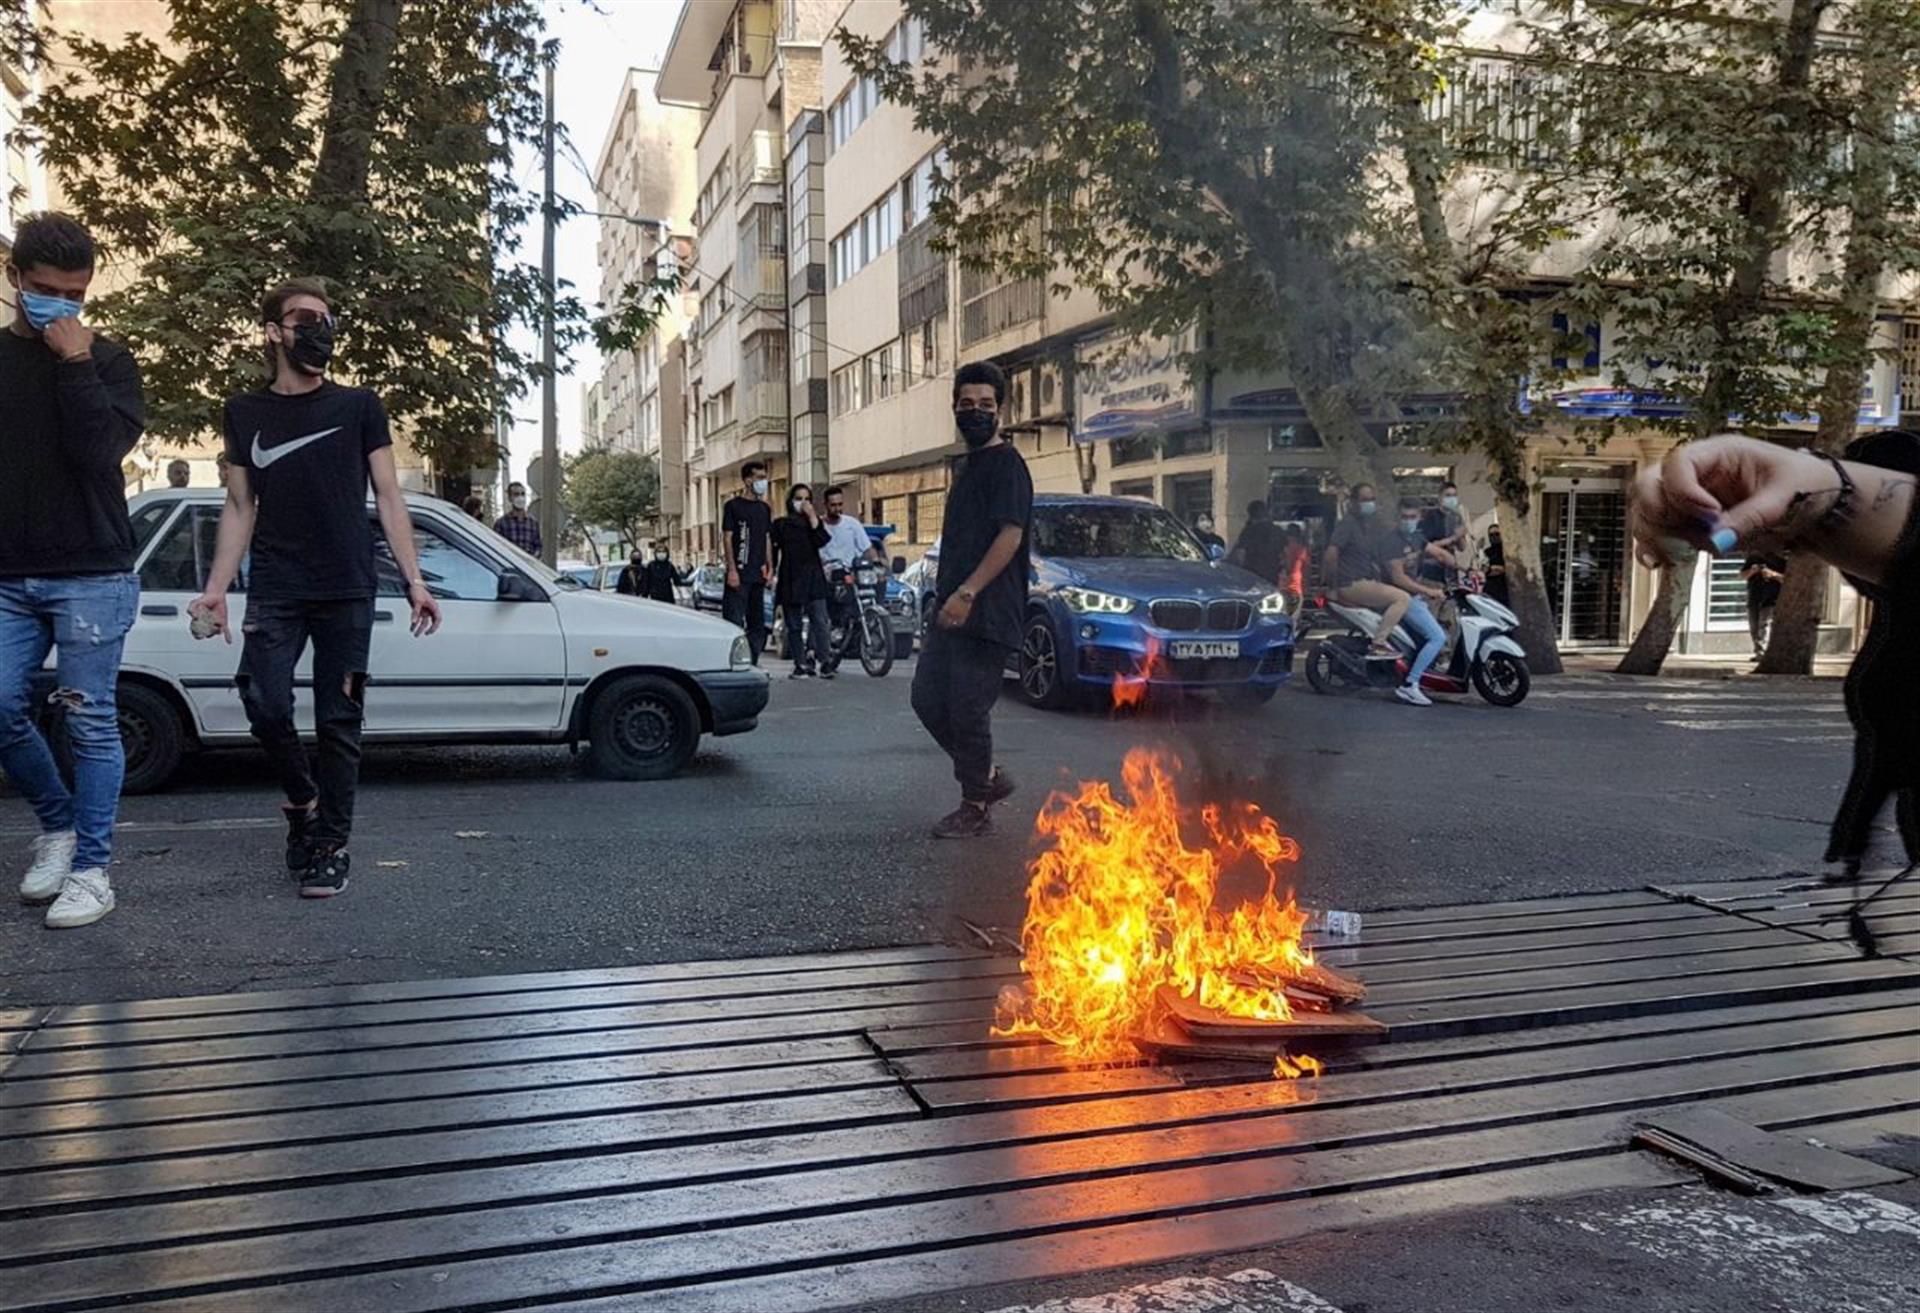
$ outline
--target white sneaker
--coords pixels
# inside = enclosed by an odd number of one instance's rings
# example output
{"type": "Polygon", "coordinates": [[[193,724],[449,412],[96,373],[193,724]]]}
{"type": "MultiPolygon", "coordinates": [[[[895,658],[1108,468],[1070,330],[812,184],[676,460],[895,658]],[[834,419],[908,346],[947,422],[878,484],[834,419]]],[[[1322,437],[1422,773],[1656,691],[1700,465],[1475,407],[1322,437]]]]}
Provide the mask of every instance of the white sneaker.
{"type": "Polygon", "coordinates": [[[75,831],[68,830],[41,834],[32,840],[33,859],[22,880],[19,891],[22,901],[30,903],[45,902],[57,896],[71,871],[76,844],[75,831]]]}
{"type": "Polygon", "coordinates": [[[115,899],[106,870],[95,868],[89,870],[73,872],[68,876],[58,897],[47,912],[45,924],[50,928],[75,928],[91,924],[102,918],[115,907],[115,899]]]}
{"type": "Polygon", "coordinates": [[[1398,687],[1395,691],[1395,696],[1402,701],[1412,705],[1421,706],[1431,706],[1433,701],[1420,689],[1415,685],[1407,684],[1398,687]]]}

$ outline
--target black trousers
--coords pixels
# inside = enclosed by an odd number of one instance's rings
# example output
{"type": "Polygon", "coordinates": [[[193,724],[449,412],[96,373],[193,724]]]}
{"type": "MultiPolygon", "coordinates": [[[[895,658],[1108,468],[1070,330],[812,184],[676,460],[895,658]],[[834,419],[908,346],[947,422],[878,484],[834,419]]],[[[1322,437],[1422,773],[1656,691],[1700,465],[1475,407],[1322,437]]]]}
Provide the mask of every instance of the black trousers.
{"type": "Polygon", "coordinates": [[[344,847],[350,836],[360,758],[364,697],[373,614],[373,600],[299,601],[250,598],[243,626],[244,646],[237,680],[253,734],[273,762],[290,805],[300,807],[319,799],[313,837],[320,845],[344,847]],[[317,770],[310,763],[294,722],[294,670],[310,642],[312,646],[317,770]]]}
{"type": "Polygon", "coordinates": [[[765,583],[756,575],[750,579],[743,575],[740,588],[727,588],[723,593],[722,610],[724,618],[745,630],[754,663],[758,664],[767,642],[767,626],[765,610],[765,583]]]}
{"type": "Polygon", "coordinates": [[[833,669],[837,660],[831,644],[831,624],[828,613],[828,602],[822,597],[803,604],[784,603],[788,653],[799,669],[833,669]]]}
{"type": "Polygon", "coordinates": [[[1003,681],[1008,652],[994,643],[936,628],[930,633],[915,670],[911,699],[913,709],[931,736],[953,761],[955,777],[966,801],[985,802],[988,797],[993,764],[991,714],[1003,681]]]}

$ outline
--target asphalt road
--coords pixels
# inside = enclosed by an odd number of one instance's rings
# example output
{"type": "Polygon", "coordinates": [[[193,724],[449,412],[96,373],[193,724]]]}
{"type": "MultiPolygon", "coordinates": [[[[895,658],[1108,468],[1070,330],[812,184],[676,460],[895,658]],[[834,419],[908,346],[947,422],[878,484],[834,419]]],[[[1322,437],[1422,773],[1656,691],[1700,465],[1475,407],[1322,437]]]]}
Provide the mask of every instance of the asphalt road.
{"type": "MultiPolygon", "coordinates": [[[[126,800],[115,877],[120,907],[96,928],[51,933],[24,907],[0,917],[0,1002],[41,1003],[778,953],[965,938],[958,919],[1018,925],[1035,812],[1052,788],[1117,774],[1129,747],[1155,745],[1179,757],[1190,796],[1249,798],[1269,810],[1304,847],[1295,882],[1304,903],[1375,909],[1556,894],[1765,873],[1814,861],[1844,778],[1849,749],[1835,681],[1543,679],[1526,705],[1505,711],[1474,700],[1419,710],[1373,696],[1322,698],[1299,685],[1258,711],[1194,701],[1126,715],[1038,713],[1005,698],[995,719],[1001,759],[1021,783],[990,840],[940,844],[925,830],[956,798],[945,760],[923,735],[908,706],[909,665],[878,681],[857,674],[831,683],[776,681],[773,704],[757,732],[709,743],[684,778],[645,785],[594,780],[562,749],[371,750],[364,770],[351,892],[329,903],[302,902],[279,866],[278,803],[258,755],[240,751],[201,758],[168,793],[126,800]]],[[[34,826],[23,803],[0,793],[0,847],[16,862],[34,826]]]]}

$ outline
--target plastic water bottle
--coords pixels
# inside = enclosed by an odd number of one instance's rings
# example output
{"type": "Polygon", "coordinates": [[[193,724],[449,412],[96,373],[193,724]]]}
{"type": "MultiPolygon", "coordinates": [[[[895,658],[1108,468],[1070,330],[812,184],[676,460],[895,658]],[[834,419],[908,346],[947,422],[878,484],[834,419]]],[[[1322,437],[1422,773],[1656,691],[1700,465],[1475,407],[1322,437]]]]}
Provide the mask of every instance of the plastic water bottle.
{"type": "Polygon", "coordinates": [[[1314,909],[1309,912],[1306,930],[1310,933],[1325,937],[1346,939],[1357,938],[1361,933],[1361,914],[1357,912],[1326,909],[1314,909]]]}

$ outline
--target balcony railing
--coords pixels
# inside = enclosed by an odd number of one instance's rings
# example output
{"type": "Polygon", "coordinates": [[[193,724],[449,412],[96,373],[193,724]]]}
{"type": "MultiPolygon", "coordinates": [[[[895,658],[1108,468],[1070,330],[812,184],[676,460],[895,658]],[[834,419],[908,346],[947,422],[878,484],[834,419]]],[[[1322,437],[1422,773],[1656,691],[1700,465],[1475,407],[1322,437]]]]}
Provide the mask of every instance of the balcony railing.
{"type": "Polygon", "coordinates": [[[1042,280],[1028,279],[1006,283],[993,287],[963,303],[961,318],[961,345],[969,346],[1040,317],[1044,311],[1045,285],[1042,280]]]}
{"type": "Polygon", "coordinates": [[[902,332],[910,331],[946,312],[949,304],[948,255],[934,248],[935,227],[930,219],[911,228],[900,240],[898,257],[899,283],[899,325],[902,332]]]}

